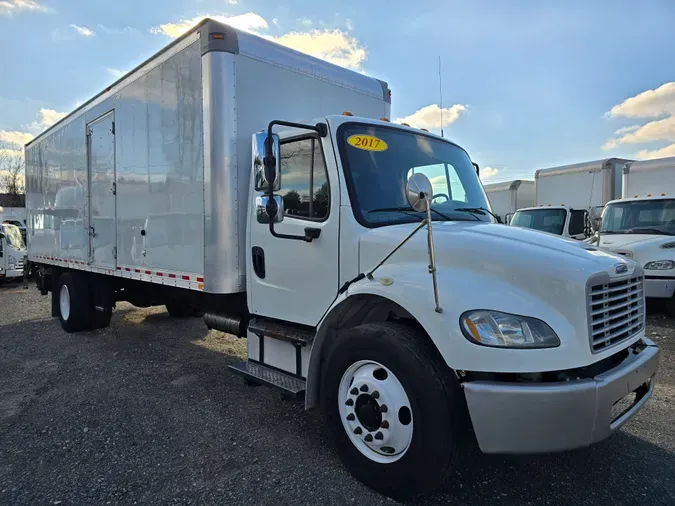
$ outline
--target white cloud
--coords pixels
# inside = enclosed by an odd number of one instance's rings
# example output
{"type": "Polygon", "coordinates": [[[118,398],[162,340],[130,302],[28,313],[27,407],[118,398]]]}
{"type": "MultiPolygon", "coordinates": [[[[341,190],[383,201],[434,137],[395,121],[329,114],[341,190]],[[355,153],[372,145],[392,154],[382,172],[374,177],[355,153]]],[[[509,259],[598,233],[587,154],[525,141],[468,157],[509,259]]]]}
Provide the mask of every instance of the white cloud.
{"type": "Polygon", "coordinates": [[[437,129],[445,127],[454,122],[458,119],[460,115],[466,111],[467,105],[455,104],[448,108],[441,109],[437,104],[431,104],[420,109],[408,116],[394,120],[399,123],[406,123],[414,127],[432,129],[437,129]]]}
{"type": "Polygon", "coordinates": [[[34,138],[33,134],[26,132],[16,131],[12,131],[0,130],[0,142],[15,146],[23,146],[34,138]]]}
{"type": "Polygon", "coordinates": [[[125,26],[124,28],[112,28],[102,24],[97,24],[98,28],[103,32],[109,35],[116,35],[128,33],[134,33],[138,31],[138,30],[129,26],[125,26]]]}
{"type": "MultiPolygon", "coordinates": [[[[357,39],[338,29],[315,29],[305,32],[296,31],[287,33],[279,37],[272,36],[265,33],[269,28],[267,21],[261,16],[252,12],[236,16],[228,16],[211,15],[182,20],[176,23],[168,23],[153,27],[150,31],[154,34],[162,34],[174,38],[181,36],[205,17],[230,25],[241,30],[257,34],[285,46],[347,68],[361,70],[361,65],[367,58],[367,51],[357,39]]],[[[278,21],[274,17],[273,23],[278,26],[278,21]]]]}
{"type": "Polygon", "coordinates": [[[45,109],[41,108],[38,114],[38,119],[34,122],[29,125],[29,129],[34,130],[40,132],[45,130],[67,115],[69,113],[62,112],[58,112],[52,109],[45,109]]]}
{"type": "Polygon", "coordinates": [[[672,144],[663,148],[654,150],[642,150],[636,153],[635,156],[636,158],[641,160],[648,159],[671,157],[675,156],[675,144],[672,144]]]}
{"type": "MultiPolygon", "coordinates": [[[[625,144],[645,144],[660,141],[675,142],[675,82],[669,82],[655,89],[645,91],[627,99],[615,106],[607,113],[608,117],[657,118],[642,125],[635,125],[619,129],[615,133],[615,137],[608,139],[602,147],[603,150],[609,150],[625,144]]],[[[653,150],[644,149],[638,152],[635,157],[643,159],[663,157],[675,155],[675,143],[662,148],[653,150]]]]}
{"type": "Polygon", "coordinates": [[[113,68],[106,68],[107,72],[115,79],[119,79],[128,73],[126,70],[124,70],[113,68]]]}
{"type": "Polygon", "coordinates": [[[273,18],[272,21],[275,26],[278,26],[279,22],[278,18],[273,18]]]}
{"type": "Polygon", "coordinates": [[[483,180],[487,180],[493,178],[499,173],[499,169],[494,168],[487,166],[480,169],[480,179],[483,180]]]}
{"type": "Polygon", "coordinates": [[[84,37],[90,37],[96,34],[95,33],[95,32],[89,28],[85,26],[82,26],[74,24],[70,24],[69,26],[75,30],[78,34],[84,37]]]}
{"type": "Polygon", "coordinates": [[[184,19],[176,23],[166,23],[153,28],[149,31],[154,34],[162,34],[174,38],[180,37],[205,18],[210,18],[214,20],[234,27],[244,31],[253,32],[269,28],[266,20],[256,13],[249,12],[244,14],[229,17],[218,15],[212,15],[200,16],[189,19],[184,19]]]}
{"type": "Polygon", "coordinates": [[[609,117],[621,117],[644,118],[659,117],[667,114],[671,115],[675,114],[675,82],[669,82],[655,89],[645,91],[627,99],[612,108],[607,114],[609,117]]]}
{"type": "Polygon", "coordinates": [[[348,31],[353,31],[354,27],[353,21],[349,18],[345,20],[345,25],[348,31]]]}
{"type": "Polygon", "coordinates": [[[309,18],[304,16],[302,17],[297,19],[297,21],[298,23],[308,27],[311,27],[313,23],[313,21],[309,18]]]}
{"type": "Polygon", "coordinates": [[[238,0],[226,0],[227,3],[231,5],[236,5],[238,4],[238,0]]]}
{"type": "Polygon", "coordinates": [[[10,16],[18,13],[22,11],[49,12],[48,8],[34,0],[0,0],[0,15],[6,15],[10,16]]]}

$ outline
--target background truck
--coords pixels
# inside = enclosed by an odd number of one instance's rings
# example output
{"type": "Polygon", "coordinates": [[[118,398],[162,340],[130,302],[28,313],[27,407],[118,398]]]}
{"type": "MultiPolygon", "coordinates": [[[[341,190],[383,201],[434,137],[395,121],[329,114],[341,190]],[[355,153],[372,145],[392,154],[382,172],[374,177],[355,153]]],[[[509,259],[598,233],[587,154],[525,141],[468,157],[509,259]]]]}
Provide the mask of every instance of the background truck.
{"type": "Polygon", "coordinates": [[[504,223],[508,224],[510,219],[517,210],[534,206],[535,202],[535,185],[534,181],[522,180],[513,180],[504,182],[489,184],[484,186],[487,195],[494,213],[499,216],[504,223]]]}
{"type": "Polygon", "coordinates": [[[601,247],[631,258],[640,264],[645,272],[645,293],[647,297],[664,300],[667,311],[671,316],[675,315],[675,157],[627,163],[623,170],[623,186],[622,197],[607,204],[602,217],[602,225],[595,242],[601,247]]]}
{"type": "Polygon", "coordinates": [[[26,148],[30,260],[37,263],[37,285],[44,294],[51,292],[52,313],[69,333],[108,325],[117,300],[140,306],[165,304],[174,316],[202,315],[208,327],[247,338],[247,360],[229,367],[250,381],[276,386],[290,396],[304,396],[306,408],[321,406],[341,459],[353,475],[374,489],[400,499],[433,489],[450,474],[470,423],[482,451],[490,453],[546,452],[584,446],[608,436],[639,410],[652,392],[659,351],[645,336],[641,268],[630,260],[599,254],[592,247],[493,222],[485,194],[469,155],[459,145],[427,132],[389,122],[389,87],[377,79],[342,69],[208,19],[32,141],[26,148]],[[634,398],[620,414],[612,410],[615,402],[632,394],[634,398]],[[620,305],[619,314],[605,314],[620,305]]]}
{"type": "Polygon", "coordinates": [[[591,235],[605,204],[621,194],[621,169],[628,160],[612,158],[539,170],[535,174],[535,206],[519,210],[512,218],[511,225],[539,230],[575,239],[585,239],[591,235]]]}
{"type": "Polygon", "coordinates": [[[15,225],[5,221],[4,209],[0,206],[0,285],[6,281],[18,278],[23,277],[24,259],[26,252],[26,248],[23,236],[20,229],[15,225]]]}

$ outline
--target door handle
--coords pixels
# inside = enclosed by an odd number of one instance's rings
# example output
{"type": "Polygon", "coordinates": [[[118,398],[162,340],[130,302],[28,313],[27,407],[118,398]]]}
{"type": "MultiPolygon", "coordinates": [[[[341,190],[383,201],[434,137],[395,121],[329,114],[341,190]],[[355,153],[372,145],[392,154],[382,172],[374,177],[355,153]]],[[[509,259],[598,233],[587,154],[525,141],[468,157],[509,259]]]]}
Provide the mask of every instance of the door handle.
{"type": "Polygon", "coordinates": [[[256,246],[252,247],[252,260],[254,271],[257,277],[264,279],[266,274],[265,269],[265,263],[264,252],[263,248],[256,246]]]}
{"type": "Polygon", "coordinates": [[[312,240],[317,239],[319,238],[321,233],[321,228],[307,227],[304,230],[305,235],[304,236],[305,241],[308,242],[312,242],[312,240]]]}

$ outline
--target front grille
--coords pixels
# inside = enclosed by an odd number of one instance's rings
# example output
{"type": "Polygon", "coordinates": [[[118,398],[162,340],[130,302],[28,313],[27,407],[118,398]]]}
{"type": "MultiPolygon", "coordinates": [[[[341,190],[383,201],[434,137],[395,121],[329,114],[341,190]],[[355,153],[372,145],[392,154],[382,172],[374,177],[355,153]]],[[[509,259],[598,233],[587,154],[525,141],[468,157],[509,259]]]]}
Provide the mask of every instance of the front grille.
{"type": "Polygon", "coordinates": [[[596,353],[633,336],[644,327],[644,303],[643,276],[590,286],[588,297],[590,324],[590,339],[592,351],[596,353]]]}

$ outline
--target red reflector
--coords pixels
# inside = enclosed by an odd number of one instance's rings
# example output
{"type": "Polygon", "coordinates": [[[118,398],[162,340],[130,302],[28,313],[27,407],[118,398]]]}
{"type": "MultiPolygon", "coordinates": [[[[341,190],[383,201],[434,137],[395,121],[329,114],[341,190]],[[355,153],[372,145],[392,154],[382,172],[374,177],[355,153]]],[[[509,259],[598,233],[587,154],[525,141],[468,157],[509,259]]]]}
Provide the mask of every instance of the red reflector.
{"type": "Polygon", "coordinates": [[[132,270],[129,268],[125,268],[125,271],[129,272],[132,270]]]}
{"type": "Polygon", "coordinates": [[[204,280],[204,278],[202,277],[197,277],[197,281],[199,282],[203,282],[204,280]]]}
{"type": "Polygon", "coordinates": [[[151,271],[146,270],[145,273],[146,274],[150,275],[151,273],[151,271]]]}
{"type": "Polygon", "coordinates": [[[140,269],[135,269],[136,274],[137,273],[140,273],[141,272],[140,269]]]}
{"type": "Polygon", "coordinates": [[[188,280],[191,278],[187,275],[183,275],[182,278],[184,280],[188,280]]]}
{"type": "Polygon", "coordinates": [[[121,270],[121,267],[117,266],[116,269],[117,270],[121,270]]]}
{"type": "Polygon", "coordinates": [[[163,273],[161,272],[157,272],[156,275],[159,276],[163,276],[163,273]]]}
{"type": "Polygon", "coordinates": [[[169,274],[168,277],[171,278],[176,278],[176,275],[174,274],[169,274]]]}

